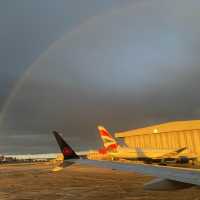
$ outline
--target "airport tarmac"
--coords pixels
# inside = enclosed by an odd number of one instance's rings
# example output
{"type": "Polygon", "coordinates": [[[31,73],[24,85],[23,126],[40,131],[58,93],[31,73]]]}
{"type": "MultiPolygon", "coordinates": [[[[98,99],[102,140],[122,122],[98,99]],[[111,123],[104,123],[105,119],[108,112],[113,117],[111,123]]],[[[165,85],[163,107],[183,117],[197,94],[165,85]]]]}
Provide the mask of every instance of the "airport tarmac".
{"type": "Polygon", "coordinates": [[[150,191],[145,191],[142,186],[146,182],[152,179],[152,177],[126,172],[121,172],[116,170],[102,169],[93,167],[76,165],[71,166],[59,172],[51,172],[52,167],[50,165],[43,163],[31,164],[0,165],[0,200],[8,199],[11,200],[59,200],[65,199],[70,200],[112,200],[110,199],[119,200],[160,200],[172,199],[175,200],[200,200],[200,189],[194,188],[176,191],[166,191],[162,192],[150,191]]]}

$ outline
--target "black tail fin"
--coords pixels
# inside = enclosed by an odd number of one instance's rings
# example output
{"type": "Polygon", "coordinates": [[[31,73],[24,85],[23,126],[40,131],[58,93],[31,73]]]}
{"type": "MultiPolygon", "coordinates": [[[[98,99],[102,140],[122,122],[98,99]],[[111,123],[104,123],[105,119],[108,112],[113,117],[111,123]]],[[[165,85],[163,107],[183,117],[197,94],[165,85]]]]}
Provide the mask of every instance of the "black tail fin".
{"type": "Polygon", "coordinates": [[[74,151],[64,140],[57,131],[53,131],[53,133],[56,139],[62,153],[64,157],[64,160],[73,159],[78,159],[79,157],[74,151]]]}

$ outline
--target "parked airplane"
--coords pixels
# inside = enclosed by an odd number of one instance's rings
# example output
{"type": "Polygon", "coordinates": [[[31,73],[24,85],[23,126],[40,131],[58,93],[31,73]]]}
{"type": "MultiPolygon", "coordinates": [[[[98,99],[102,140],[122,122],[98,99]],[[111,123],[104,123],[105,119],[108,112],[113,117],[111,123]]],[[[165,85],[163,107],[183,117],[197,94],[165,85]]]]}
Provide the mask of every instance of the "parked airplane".
{"type": "Polygon", "coordinates": [[[180,153],[186,149],[186,147],[184,147],[176,149],[172,149],[152,148],[144,148],[134,147],[136,148],[121,147],[111,135],[104,127],[100,126],[98,126],[98,131],[99,129],[100,136],[103,142],[104,147],[107,153],[114,159],[119,159],[138,160],[142,160],[148,163],[155,162],[160,162],[164,163],[165,161],[174,160],[178,160],[183,163],[187,162],[190,160],[185,157],[178,157],[179,152],[180,153]]]}
{"type": "Polygon", "coordinates": [[[98,167],[114,169],[119,170],[132,172],[136,172],[153,176],[158,177],[160,178],[158,178],[146,184],[145,184],[144,188],[146,189],[153,190],[171,190],[188,188],[194,186],[200,186],[200,170],[196,169],[183,168],[173,167],[155,166],[143,164],[132,164],[122,163],[111,161],[102,161],[83,159],[78,156],[74,151],[55,130],[53,132],[62,153],[64,157],[64,160],[61,168],[66,167],[75,163],[90,165],[96,166],[98,167]]]}

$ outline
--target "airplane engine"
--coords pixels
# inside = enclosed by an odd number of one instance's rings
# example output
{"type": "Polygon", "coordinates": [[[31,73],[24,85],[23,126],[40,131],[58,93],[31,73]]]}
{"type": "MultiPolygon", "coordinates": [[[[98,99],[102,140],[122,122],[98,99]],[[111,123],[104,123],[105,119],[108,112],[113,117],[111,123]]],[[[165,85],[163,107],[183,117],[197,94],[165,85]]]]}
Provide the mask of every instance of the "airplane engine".
{"type": "Polygon", "coordinates": [[[189,163],[189,158],[185,156],[180,156],[176,162],[181,164],[185,164],[189,163]]]}

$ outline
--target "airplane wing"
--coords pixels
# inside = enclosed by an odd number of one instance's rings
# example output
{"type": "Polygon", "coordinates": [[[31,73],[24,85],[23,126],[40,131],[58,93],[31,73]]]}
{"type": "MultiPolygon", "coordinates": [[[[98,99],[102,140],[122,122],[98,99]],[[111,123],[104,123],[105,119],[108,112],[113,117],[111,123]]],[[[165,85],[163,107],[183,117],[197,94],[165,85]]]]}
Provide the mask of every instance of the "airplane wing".
{"type": "Polygon", "coordinates": [[[166,153],[159,157],[160,158],[172,158],[176,156],[183,151],[187,149],[186,147],[181,147],[183,148],[179,148],[173,151],[171,151],[167,153],[166,153]]]}
{"type": "Polygon", "coordinates": [[[122,163],[111,161],[101,161],[82,159],[72,159],[67,161],[70,161],[68,162],[83,164],[91,165],[104,168],[107,168],[119,170],[131,172],[144,174],[161,178],[162,179],[158,179],[155,181],[151,182],[151,184],[146,184],[145,187],[147,189],[158,189],[157,186],[162,183],[162,184],[166,184],[171,185],[174,187],[170,189],[180,189],[190,187],[195,185],[200,186],[200,170],[196,169],[182,168],[174,167],[156,166],[145,164],[135,164],[122,163]],[[152,185],[153,182],[156,185],[152,185]]]}
{"type": "Polygon", "coordinates": [[[54,134],[58,143],[63,154],[65,159],[64,160],[63,167],[68,166],[71,164],[76,163],[96,166],[98,167],[107,168],[125,171],[139,173],[157,177],[159,177],[159,178],[150,182],[146,184],[145,185],[145,189],[158,190],[168,190],[181,189],[190,187],[195,186],[200,186],[200,170],[196,169],[182,168],[172,167],[156,166],[144,164],[134,164],[122,163],[110,161],[100,161],[84,159],[81,159],[73,150],[62,138],[58,133],[54,131],[54,134]]]}

